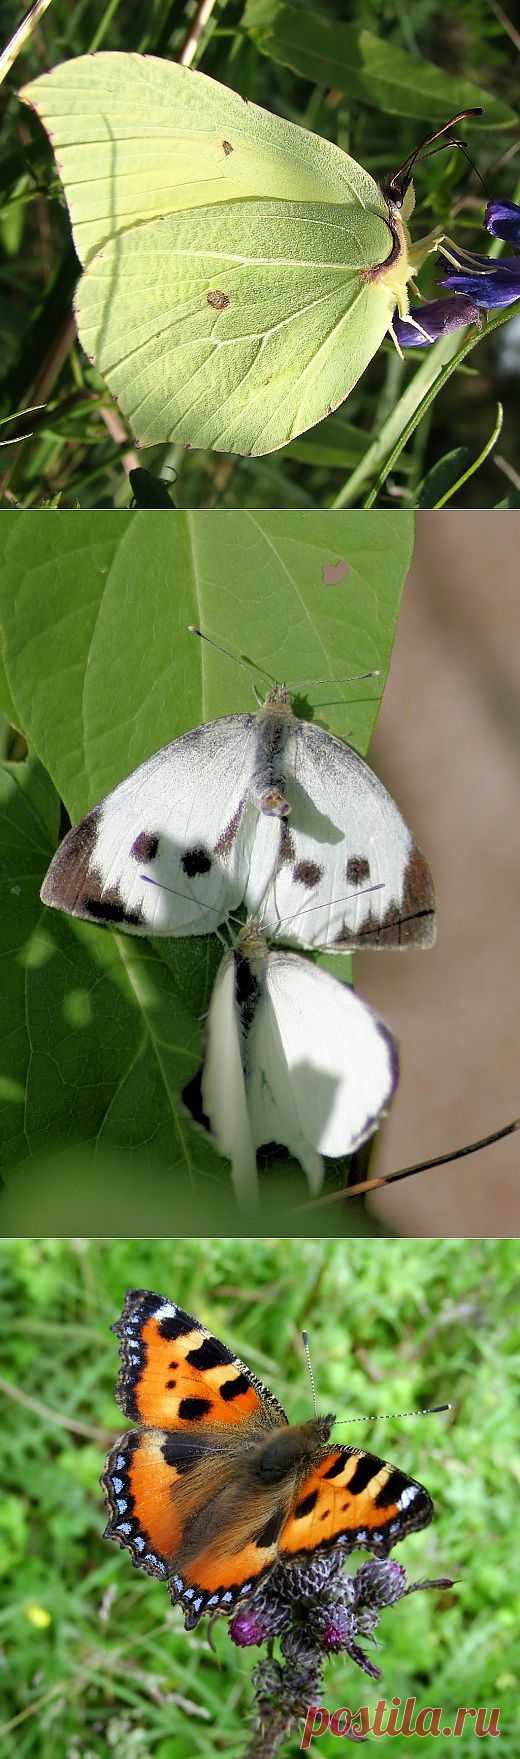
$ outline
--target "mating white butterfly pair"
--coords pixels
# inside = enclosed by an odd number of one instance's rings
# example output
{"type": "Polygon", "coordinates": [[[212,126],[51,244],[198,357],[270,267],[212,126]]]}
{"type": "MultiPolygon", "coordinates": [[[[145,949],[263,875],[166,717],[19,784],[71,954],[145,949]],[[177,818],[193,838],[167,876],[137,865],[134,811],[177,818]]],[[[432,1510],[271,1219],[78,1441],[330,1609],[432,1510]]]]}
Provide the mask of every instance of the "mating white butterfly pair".
{"type": "Polygon", "coordinates": [[[257,714],[224,717],[188,732],[147,760],[68,833],[52,861],[40,894],[46,904],[98,923],[115,924],[133,934],[189,935],[212,932],[239,904],[262,923],[250,925],[220,969],[209,1011],[202,1100],[218,1146],[231,1157],[236,1187],[253,1189],[256,1147],[272,1139],[287,1145],[300,1160],[314,1190],[322,1180],[322,1155],[348,1154],[373,1131],[392,1094],[397,1078],[397,1053],[389,1033],[351,989],[294,954],[267,951],[264,935],[337,952],[366,947],[430,946],[434,938],[433,888],[428,868],[390,795],[357,753],[343,741],[293,714],[289,691],[277,685],[257,714]]]}

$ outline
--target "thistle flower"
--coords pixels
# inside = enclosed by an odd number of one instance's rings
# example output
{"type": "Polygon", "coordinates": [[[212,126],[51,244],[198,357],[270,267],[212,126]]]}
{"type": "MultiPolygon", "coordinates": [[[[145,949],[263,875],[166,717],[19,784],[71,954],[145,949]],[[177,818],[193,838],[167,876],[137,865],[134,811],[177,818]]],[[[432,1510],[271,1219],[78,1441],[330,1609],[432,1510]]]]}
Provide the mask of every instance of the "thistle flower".
{"type": "MultiPolygon", "coordinates": [[[[229,1624],[230,1636],[240,1646],[270,1642],[279,1637],[281,1660],[270,1658],[260,1661],[253,1674],[255,1698],[252,1739],[246,1759],[273,1759],[289,1736],[298,1730],[311,1705],[320,1705],[323,1697],[323,1668],[328,1655],[343,1653],[367,1675],[378,1680],[381,1672],[358,1641],[376,1643],[376,1632],[381,1612],[411,1592],[451,1586],[451,1578],[409,1584],[403,1566],[392,1559],[370,1559],[353,1575],[345,1575],[345,1550],[339,1549],[301,1565],[277,1565],[264,1584],[251,1594],[229,1624]]],[[[349,1738],[359,1740],[359,1734],[353,1729],[349,1738]]]]}

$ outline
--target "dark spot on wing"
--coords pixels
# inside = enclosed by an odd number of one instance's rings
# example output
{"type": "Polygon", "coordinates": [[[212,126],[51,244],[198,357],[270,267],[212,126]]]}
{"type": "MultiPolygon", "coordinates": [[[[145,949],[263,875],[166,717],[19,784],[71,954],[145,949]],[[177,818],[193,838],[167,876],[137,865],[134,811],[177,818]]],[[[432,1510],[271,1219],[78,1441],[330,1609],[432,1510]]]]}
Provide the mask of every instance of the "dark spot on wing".
{"type": "Polygon", "coordinates": [[[131,847],[130,852],[131,856],[137,861],[153,861],[158,853],[159,843],[159,838],[157,834],[149,833],[143,831],[139,833],[131,847]]]}
{"type": "Polygon", "coordinates": [[[346,879],[348,883],[355,885],[360,885],[370,878],[370,866],[368,861],[365,857],[357,855],[349,858],[346,865],[346,879]]]}
{"type": "Polygon", "coordinates": [[[218,840],[215,846],[215,854],[225,858],[230,852],[234,844],[243,813],[244,805],[244,799],[242,799],[239,804],[233,817],[225,828],[218,840]]]}
{"type": "Polygon", "coordinates": [[[171,1390],[175,1389],[177,1382],[173,1379],[166,1382],[166,1386],[167,1390],[171,1390]]]}
{"type": "Polygon", "coordinates": [[[435,920],[435,901],[432,878],[427,862],[418,847],[413,844],[405,874],[402,906],[401,945],[413,944],[425,946],[433,946],[436,931],[435,920]]]}
{"type": "Polygon", "coordinates": [[[224,310],[229,306],[230,302],[229,296],[221,290],[210,290],[207,294],[207,303],[217,310],[224,310]]]}
{"type": "Polygon", "coordinates": [[[174,1315],[168,1315],[158,1322],[158,1328],[160,1336],[166,1340],[174,1341],[190,1332],[193,1328],[193,1321],[185,1314],[180,1310],[174,1315]]]}
{"type": "Polygon", "coordinates": [[[121,896],[115,888],[110,892],[103,893],[99,898],[93,895],[83,899],[82,912],[102,924],[119,924],[137,927],[143,925],[144,919],[141,909],[132,911],[127,909],[121,896]]]}
{"type": "Polygon", "coordinates": [[[231,1402],[236,1398],[250,1390],[250,1384],[248,1378],[243,1372],[227,1382],[224,1382],[220,1387],[220,1397],[226,1402],[231,1402]]]}
{"type": "Polygon", "coordinates": [[[323,876],[324,869],[316,863],[309,860],[302,860],[296,864],[293,870],[293,878],[296,883],[300,884],[308,889],[314,888],[323,876]]]}
{"type": "Polygon", "coordinates": [[[68,830],[54,857],[49,871],[44,881],[41,894],[44,902],[50,905],[56,905],[71,913],[83,914],[85,910],[84,894],[85,886],[88,882],[89,893],[94,896],[100,892],[103,883],[101,873],[96,869],[95,858],[101,810],[97,806],[77,825],[68,830]]]}
{"type": "Polygon", "coordinates": [[[359,1494],[364,1491],[374,1477],[374,1473],[378,1470],[379,1463],[372,1455],[368,1454],[360,1457],[356,1464],[354,1472],[348,1483],[348,1495],[359,1494]]]}
{"type": "Polygon", "coordinates": [[[170,1432],[164,1442],[161,1450],[167,1465],[175,1469],[177,1473],[188,1472],[199,1463],[203,1448],[199,1437],[195,1446],[193,1440],[181,1432],[170,1432]]]}
{"type": "Polygon", "coordinates": [[[233,152],[233,147],[231,143],[227,140],[223,140],[222,145],[225,155],[228,156],[233,152]]]}
{"type": "MultiPolygon", "coordinates": [[[[389,899],[379,916],[376,906],[371,905],[362,924],[355,930],[344,921],[333,943],[336,947],[353,948],[369,944],[396,949],[412,945],[428,947],[435,942],[435,904],[432,880],[427,862],[418,848],[413,845],[404,875],[402,897],[389,899]]],[[[381,899],[386,895],[382,892],[381,899]]]]}
{"type": "Polygon", "coordinates": [[[212,858],[207,850],[201,846],[186,851],[182,857],[181,862],[184,873],[190,878],[209,872],[212,866],[212,858]]]}
{"type": "Polygon", "coordinates": [[[226,1364],[234,1360],[233,1354],[228,1348],[213,1337],[209,1336],[204,1339],[202,1344],[187,1353],[186,1360],[192,1366],[200,1370],[205,1370],[226,1364]]]}
{"type": "Polygon", "coordinates": [[[276,1542],[284,1522],[286,1510],[282,1507],[276,1509],[261,1528],[251,1536],[253,1543],[260,1549],[266,1549],[272,1547],[276,1542]]]}
{"type": "Polygon", "coordinates": [[[383,1507],[398,1503],[403,1491],[409,1486],[410,1480],[395,1467],[391,1472],[386,1484],[381,1487],[376,1496],[375,1503],[377,1507],[383,1507]]]}
{"type": "Polygon", "coordinates": [[[294,1519],[302,1518],[312,1512],[317,1500],[318,1494],[317,1489],[310,1492],[297,1503],[294,1512],[294,1519]]]}
{"type": "Polygon", "coordinates": [[[201,1397],[187,1397],[180,1401],[178,1414],[180,1421],[184,1420],[194,1422],[206,1416],[212,1408],[212,1401],[201,1397]]]}
{"type": "Polygon", "coordinates": [[[322,1475],[324,1478],[329,1479],[333,1478],[339,1475],[343,1472],[345,1464],[345,1456],[340,1454],[332,1463],[322,1475]]]}

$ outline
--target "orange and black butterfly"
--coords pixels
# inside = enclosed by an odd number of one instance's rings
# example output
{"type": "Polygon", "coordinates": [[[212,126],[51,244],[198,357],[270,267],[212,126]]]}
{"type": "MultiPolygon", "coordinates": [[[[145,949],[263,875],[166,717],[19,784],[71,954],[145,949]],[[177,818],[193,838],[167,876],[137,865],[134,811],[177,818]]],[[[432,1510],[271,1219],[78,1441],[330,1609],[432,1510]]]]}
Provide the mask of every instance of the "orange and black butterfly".
{"type": "Polygon", "coordinates": [[[105,1534],[130,1550],[134,1564],[168,1583],[173,1603],[182,1602],[188,1629],[206,1612],[230,1614],[276,1563],[300,1562],[327,1547],[363,1548],[383,1557],[406,1534],[429,1523],[434,1509],[426,1489],[395,1467],[362,1450],[328,1443],[335,1419],[331,1414],[293,1427],[275,1397],[235,1354],[195,1319],[163,1297],[146,1291],[129,1291],[120,1320],[113,1327],[120,1340],[121,1368],[116,1395],[123,1412],[140,1427],[124,1434],[111,1450],[103,1478],[110,1516],[105,1534]]]}

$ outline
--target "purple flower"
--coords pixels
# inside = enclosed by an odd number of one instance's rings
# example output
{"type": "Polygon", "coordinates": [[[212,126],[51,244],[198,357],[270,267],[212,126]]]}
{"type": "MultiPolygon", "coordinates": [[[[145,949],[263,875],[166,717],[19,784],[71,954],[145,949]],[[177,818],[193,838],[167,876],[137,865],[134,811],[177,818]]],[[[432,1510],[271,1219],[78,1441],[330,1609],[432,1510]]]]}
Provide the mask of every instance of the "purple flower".
{"type": "Polygon", "coordinates": [[[484,223],[486,228],[492,235],[518,246],[520,249],[520,206],[512,201],[490,201],[486,209],[484,223]]]}
{"type": "Polygon", "coordinates": [[[323,1646],[326,1651],[332,1653],[338,1652],[344,1649],[349,1649],[356,1626],[350,1610],[339,1600],[327,1613],[321,1634],[323,1646]]]}
{"type": "Polygon", "coordinates": [[[509,305],[520,298],[520,257],[508,259],[502,258],[494,262],[490,259],[486,259],[487,269],[479,273],[465,272],[455,272],[443,278],[440,284],[467,298],[472,299],[479,308],[490,309],[509,305]]]}
{"type": "Polygon", "coordinates": [[[275,1599],[272,1604],[267,1596],[261,1591],[249,1599],[238,1611],[229,1623],[229,1634],[236,1645],[243,1647],[262,1644],[283,1632],[290,1622],[290,1613],[287,1606],[278,1604],[275,1599]]]}
{"type": "Polygon", "coordinates": [[[393,319],[393,331],[397,340],[402,347],[428,347],[440,337],[457,328],[479,321],[479,312],[477,304],[468,298],[452,299],[440,299],[412,308],[408,318],[402,319],[396,310],[393,319]]]}

